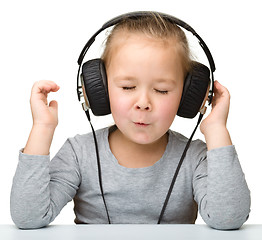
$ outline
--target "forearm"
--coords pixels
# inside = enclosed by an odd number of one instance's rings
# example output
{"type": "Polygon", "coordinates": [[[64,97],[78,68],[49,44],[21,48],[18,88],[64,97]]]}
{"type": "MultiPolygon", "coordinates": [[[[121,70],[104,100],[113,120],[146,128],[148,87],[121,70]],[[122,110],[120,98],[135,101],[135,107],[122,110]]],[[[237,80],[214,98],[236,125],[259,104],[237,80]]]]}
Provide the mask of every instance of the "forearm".
{"type": "Polygon", "coordinates": [[[37,228],[45,226],[51,222],[53,213],[53,209],[50,205],[50,190],[49,183],[50,179],[49,170],[49,164],[50,160],[48,156],[41,155],[43,156],[30,155],[24,154],[20,152],[18,165],[13,181],[12,189],[11,194],[10,209],[12,218],[15,224],[20,228],[37,228]]]}
{"type": "Polygon", "coordinates": [[[79,176],[81,175],[76,159],[75,153],[69,140],[66,142],[54,158],[50,161],[50,155],[30,155],[19,152],[19,161],[13,181],[11,195],[11,203],[10,207],[12,219],[19,228],[37,228],[45,226],[55,219],[61,210],[75,195],[81,180],[79,176]]]}
{"type": "Polygon", "coordinates": [[[207,145],[207,149],[210,150],[217,148],[233,145],[231,140],[230,135],[226,127],[227,126],[219,125],[210,125],[204,132],[205,140],[207,145]]]}
{"type": "Polygon", "coordinates": [[[23,153],[33,155],[47,155],[49,154],[50,148],[52,141],[55,129],[54,127],[51,127],[43,125],[36,125],[38,126],[33,125],[26,145],[24,149],[23,153]]]}
{"type": "Polygon", "coordinates": [[[202,216],[206,223],[215,228],[222,229],[235,229],[241,227],[248,217],[250,209],[250,193],[236,152],[234,146],[229,146],[206,152],[208,161],[207,168],[206,186],[203,190],[201,204],[199,204],[201,216],[202,216]]]}

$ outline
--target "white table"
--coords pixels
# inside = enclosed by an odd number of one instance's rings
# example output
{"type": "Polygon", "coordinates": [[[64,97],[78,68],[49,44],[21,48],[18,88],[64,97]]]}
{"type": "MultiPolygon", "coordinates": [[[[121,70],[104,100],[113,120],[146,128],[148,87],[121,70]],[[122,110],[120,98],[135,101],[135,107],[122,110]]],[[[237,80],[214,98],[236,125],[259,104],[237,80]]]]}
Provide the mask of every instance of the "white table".
{"type": "Polygon", "coordinates": [[[206,239],[211,240],[262,240],[262,225],[244,225],[240,230],[230,231],[221,231],[212,229],[205,225],[51,225],[45,228],[33,230],[21,230],[12,225],[0,225],[0,240],[29,240],[33,239],[38,240],[89,240],[98,240],[100,239],[115,240],[119,239],[124,240],[139,240],[137,239],[150,240],[167,240],[171,239],[180,240],[202,240],[206,239]]]}

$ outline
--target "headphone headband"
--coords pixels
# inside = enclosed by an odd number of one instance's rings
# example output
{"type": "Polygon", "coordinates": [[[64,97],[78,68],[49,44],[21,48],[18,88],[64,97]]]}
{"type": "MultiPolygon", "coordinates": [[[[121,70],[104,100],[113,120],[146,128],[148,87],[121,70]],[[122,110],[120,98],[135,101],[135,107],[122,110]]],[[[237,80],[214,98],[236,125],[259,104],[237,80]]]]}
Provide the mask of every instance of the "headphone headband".
{"type": "Polygon", "coordinates": [[[167,20],[185,29],[193,34],[199,41],[199,43],[204,52],[207,57],[210,66],[211,74],[212,84],[211,88],[213,93],[213,86],[214,78],[213,73],[216,69],[215,65],[214,60],[210,51],[206,44],[203,40],[196,32],[192,27],[183,21],[173,16],[164,13],[148,11],[135,11],[137,12],[132,12],[120,15],[110,20],[103,24],[101,28],[88,40],[81,52],[77,62],[79,66],[77,77],[77,88],[78,98],[80,102],[80,94],[81,94],[79,90],[79,79],[80,69],[84,58],[88,50],[95,40],[98,34],[110,27],[115,25],[128,18],[133,19],[155,15],[157,16],[158,15],[167,20]]]}
{"type": "Polygon", "coordinates": [[[158,12],[142,11],[138,11],[136,12],[132,12],[120,15],[110,20],[104,24],[103,25],[88,41],[81,52],[79,57],[78,59],[78,63],[80,66],[82,62],[86,54],[86,53],[92,44],[94,42],[97,35],[104,30],[110,27],[119,23],[125,19],[129,18],[132,19],[136,19],[142,17],[150,16],[154,15],[158,15],[167,20],[181,27],[182,27],[193,34],[199,41],[200,46],[202,47],[208,59],[211,70],[213,73],[215,70],[215,64],[211,53],[207,46],[203,40],[196,32],[192,27],[185,22],[173,16],[163,13],[158,12]]]}

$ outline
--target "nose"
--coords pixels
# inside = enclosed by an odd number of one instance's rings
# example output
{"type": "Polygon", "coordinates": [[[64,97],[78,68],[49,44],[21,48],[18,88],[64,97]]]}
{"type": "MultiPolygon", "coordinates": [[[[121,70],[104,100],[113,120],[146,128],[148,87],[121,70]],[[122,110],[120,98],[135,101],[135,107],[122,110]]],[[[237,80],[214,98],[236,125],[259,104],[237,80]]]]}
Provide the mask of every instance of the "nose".
{"type": "Polygon", "coordinates": [[[135,106],[136,109],[139,110],[151,111],[152,110],[152,106],[149,98],[147,94],[145,93],[141,93],[143,94],[140,94],[136,103],[135,106]]]}

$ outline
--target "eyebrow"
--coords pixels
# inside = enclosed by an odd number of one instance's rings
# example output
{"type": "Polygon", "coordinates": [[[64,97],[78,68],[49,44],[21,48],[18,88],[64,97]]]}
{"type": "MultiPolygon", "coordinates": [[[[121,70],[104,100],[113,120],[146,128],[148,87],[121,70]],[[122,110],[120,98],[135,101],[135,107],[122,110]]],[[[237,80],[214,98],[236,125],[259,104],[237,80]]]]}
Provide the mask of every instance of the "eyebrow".
{"type": "MultiPolygon", "coordinates": [[[[113,78],[115,79],[113,80],[118,81],[128,81],[133,82],[131,81],[136,81],[136,78],[135,77],[127,76],[117,76],[113,78]]],[[[171,78],[161,78],[153,80],[157,83],[168,83],[170,82],[175,84],[178,82],[175,79],[171,78]]]]}
{"type": "Polygon", "coordinates": [[[171,82],[174,83],[178,82],[174,79],[168,78],[159,78],[161,79],[156,79],[157,84],[158,83],[162,83],[163,82],[164,83],[169,82],[167,83],[171,82]]]}
{"type": "Polygon", "coordinates": [[[155,82],[157,84],[163,84],[161,83],[175,86],[179,83],[178,82],[176,79],[172,78],[158,78],[160,79],[156,79],[155,82]]]}
{"type": "MultiPolygon", "coordinates": [[[[123,84],[123,82],[131,84],[135,84],[137,81],[138,80],[134,77],[126,75],[128,76],[126,76],[122,75],[124,76],[119,75],[119,76],[114,77],[113,81],[118,82],[122,82],[123,84]]],[[[178,81],[173,78],[157,78],[155,79],[154,80],[154,84],[168,84],[169,86],[171,85],[175,87],[176,85],[177,87],[178,81]]]]}
{"type": "Polygon", "coordinates": [[[120,75],[113,78],[114,81],[125,81],[132,82],[137,80],[133,77],[129,76],[122,76],[120,75]]]}

